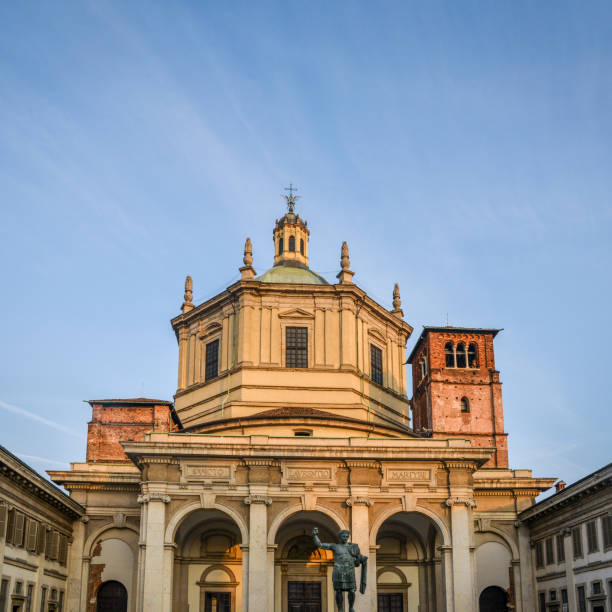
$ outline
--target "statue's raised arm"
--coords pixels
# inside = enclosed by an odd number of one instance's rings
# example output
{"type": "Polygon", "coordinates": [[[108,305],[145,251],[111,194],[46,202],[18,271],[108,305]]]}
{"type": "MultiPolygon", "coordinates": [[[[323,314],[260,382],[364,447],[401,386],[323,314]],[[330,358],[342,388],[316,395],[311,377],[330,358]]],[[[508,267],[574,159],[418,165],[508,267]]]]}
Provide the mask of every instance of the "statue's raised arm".
{"type": "Polygon", "coordinates": [[[321,541],[318,536],[318,528],[314,527],[312,531],[312,534],[315,546],[318,548],[329,550],[333,550],[334,548],[334,544],[326,543],[321,542],[321,541]]]}

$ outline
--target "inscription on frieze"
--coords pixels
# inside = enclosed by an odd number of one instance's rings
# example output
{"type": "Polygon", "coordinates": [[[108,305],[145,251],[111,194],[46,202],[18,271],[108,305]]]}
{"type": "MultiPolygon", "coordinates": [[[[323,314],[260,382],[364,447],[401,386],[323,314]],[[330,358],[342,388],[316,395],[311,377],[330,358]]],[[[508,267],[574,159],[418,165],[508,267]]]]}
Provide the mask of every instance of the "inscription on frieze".
{"type": "Polygon", "coordinates": [[[398,482],[423,481],[429,481],[431,477],[431,473],[430,470],[420,470],[398,469],[389,469],[387,475],[387,481],[398,482]]]}
{"type": "Polygon", "coordinates": [[[190,479],[221,480],[230,480],[231,476],[231,470],[229,466],[215,466],[193,465],[185,465],[185,476],[190,479]]]}
{"type": "Polygon", "coordinates": [[[302,468],[287,468],[287,480],[306,481],[316,481],[331,480],[332,476],[332,472],[331,469],[321,468],[311,468],[306,467],[302,468]]]}

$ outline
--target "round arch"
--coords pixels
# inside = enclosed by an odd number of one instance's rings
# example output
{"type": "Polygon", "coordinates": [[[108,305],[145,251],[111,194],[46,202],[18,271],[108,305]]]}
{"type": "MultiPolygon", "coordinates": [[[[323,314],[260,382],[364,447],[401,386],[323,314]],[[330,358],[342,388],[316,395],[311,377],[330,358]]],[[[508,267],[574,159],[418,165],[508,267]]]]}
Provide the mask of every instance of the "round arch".
{"type": "MultiPolygon", "coordinates": [[[[411,526],[403,526],[403,529],[411,535],[413,540],[418,544],[417,548],[418,560],[421,561],[425,560],[426,556],[426,543],[422,539],[420,534],[411,526]]],[[[390,518],[388,516],[386,520],[393,518],[393,514],[390,518]]],[[[378,530],[379,533],[382,526],[382,524],[378,530]]],[[[378,532],[377,534],[377,542],[378,540],[378,532]]]]}
{"type": "MultiPolygon", "coordinates": [[[[519,554],[518,549],[515,542],[512,541],[507,534],[500,530],[494,527],[489,526],[485,530],[476,533],[484,534],[488,533],[492,533],[496,535],[501,538],[511,551],[512,557],[515,561],[519,559],[519,554]]],[[[479,546],[485,543],[487,542],[482,542],[479,546]]]]}
{"type": "Polygon", "coordinates": [[[178,510],[171,518],[168,522],[164,536],[164,543],[172,545],[178,529],[183,520],[189,515],[198,510],[217,510],[225,514],[233,520],[238,527],[243,541],[242,545],[248,545],[248,529],[242,518],[232,509],[222,504],[214,503],[208,508],[204,508],[200,502],[195,502],[183,508],[178,510]]]}
{"type": "Polygon", "coordinates": [[[225,573],[228,577],[228,584],[234,586],[238,584],[235,575],[232,571],[231,568],[224,565],[218,564],[214,564],[205,569],[201,575],[200,579],[200,583],[206,583],[208,576],[215,571],[219,570],[225,573]]]}
{"type": "Polygon", "coordinates": [[[94,547],[97,543],[101,536],[106,532],[114,529],[125,529],[135,533],[138,538],[139,536],[139,531],[135,527],[128,525],[124,525],[123,527],[119,528],[113,523],[110,523],[101,527],[88,537],[84,545],[83,549],[85,556],[92,556],[94,547]]]}
{"type": "Polygon", "coordinates": [[[384,566],[377,569],[377,580],[379,580],[381,576],[387,573],[391,573],[395,575],[399,578],[399,584],[404,585],[409,585],[405,575],[400,570],[393,566],[384,566]]]}
{"type": "Polygon", "coordinates": [[[295,504],[280,512],[275,518],[270,526],[268,533],[268,546],[275,546],[276,537],[280,528],[285,521],[293,515],[302,512],[317,511],[329,517],[337,524],[340,529],[348,530],[348,526],[341,516],[331,509],[317,504],[315,507],[310,510],[305,510],[302,504],[295,504]]]}
{"type": "Polygon", "coordinates": [[[386,520],[396,514],[407,512],[412,512],[426,516],[435,524],[439,531],[442,545],[446,546],[450,544],[450,534],[448,528],[440,516],[428,509],[417,505],[413,509],[405,510],[403,506],[395,506],[382,513],[374,522],[370,531],[370,546],[376,546],[376,540],[380,529],[386,520]]]}

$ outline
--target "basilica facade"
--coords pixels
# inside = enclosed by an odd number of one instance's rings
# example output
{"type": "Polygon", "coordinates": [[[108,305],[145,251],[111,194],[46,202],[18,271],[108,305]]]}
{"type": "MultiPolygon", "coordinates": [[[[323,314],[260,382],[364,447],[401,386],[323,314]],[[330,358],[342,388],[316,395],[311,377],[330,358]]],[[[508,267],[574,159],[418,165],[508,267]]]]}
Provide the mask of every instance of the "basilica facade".
{"type": "Polygon", "coordinates": [[[274,259],[272,267],[259,276],[254,271],[251,241],[246,241],[240,280],[204,303],[193,304],[191,277],[187,278],[181,312],[171,321],[178,343],[178,379],[174,402],[141,398],[92,400],[86,461],[50,474],[85,511],[73,530],[65,601],[68,612],[112,610],[135,612],[318,612],[334,610],[333,555],[313,543],[313,527],[323,542],[336,542],[339,530],[350,530],[351,539],[368,558],[366,594],[357,594],[356,611],[408,612],[532,611],[537,607],[529,532],[517,518],[554,479],[533,477],[530,470],[509,468],[499,372],[494,363],[494,329],[425,326],[408,357],[405,349],[414,329],[405,320],[398,286],[393,289],[393,309],[380,305],[354,282],[347,243],[342,244],[338,280],[333,285],[309,268],[309,227],[295,211],[295,196],[287,197],[288,212],[273,225],[274,259]],[[412,368],[412,389],[409,397],[405,364],[412,368]]]}

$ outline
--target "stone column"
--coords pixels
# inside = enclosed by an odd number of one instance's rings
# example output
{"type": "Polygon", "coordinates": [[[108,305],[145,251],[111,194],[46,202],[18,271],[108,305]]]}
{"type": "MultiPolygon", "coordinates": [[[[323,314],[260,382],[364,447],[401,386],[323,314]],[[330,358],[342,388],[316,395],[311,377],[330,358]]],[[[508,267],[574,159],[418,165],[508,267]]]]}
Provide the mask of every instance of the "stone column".
{"type": "Polygon", "coordinates": [[[267,606],[266,610],[274,610],[275,594],[275,556],[277,545],[269,545],[267,548],[267,575],[268,579],[267,590],[267,606]]]}
{"type": "Polygon", "coordinates": [[[164,546],[163,574],[163,585],[162,612],[172,612],[173,607],[172,603],[174,568],[174,553],[176,546],[175,544],[165,543],[164,546]]]}
{"type": "Polygon", "coordinates": [[[521,593],[521,581],[520,560],[516,559],[512,559],[511,563],[514,581],[514,590],[515,608],[515,612],[523,612],[523,609],[521,593]]]}
{"type": "Polygon", "coordinates": [[[83,560],[83,550],[85,535],[85,525],[89,520],[86,515],[74,522],[73,535],[73,539],[70,548],[68,563],[68,575],[66,593],[66,610],[69,612],[76,612],[81,609],[81,588],[87,588],[87,583],[82,584],[82,579],[81,572],[83,560]]]}
{"type": "Polygon", "coordinates": [[[249,589],[248,591],[249,583],[248,585],[249,567],[249,549],[248,545],[242,545],[240,546],[242,553],[242,573],[241,582],[242,612],[248,612],[248,597],[249,589]]]}
{"type": "Polygon", "coordinates": [[[145,538],[144,563],[142,612],[150,612],[161,608],[164,612],[168,610],[161,607],[165,601],[164,594],[165,581],[164,576],[164,559],[165,505],[170,502],[170,497],[165,494],[151,492],[138,497],[139,502],[147,504],[146,514],[147,520],[145,538]]]}
{"type": "Polygon", "coordinates": [[[451,509],[452,564],[453,570],[453,593],[455,612],[462,612],[476,609],[474,605],[474,575],[470,550],[471,544],[471,509],[476,503],[469,497],[450,497],[445,502],[451,509]]]}
{"type": "Polygon", "coordinates": [[[452,561],[452,546],[448,545],[440,546],[441,557],[441,572],[435,571],[435,586],[437,589],[438,579],[440,585],[444,584],[443,595],[441,590],[437,590],[439,594],[436,599],[436,612],[454,612],[453,582],[452,561]]]}
{"type": "MultiPolygon", "coordinates": [[[[80,602],[80,606],[74,609],[85,612],[88,608],[88,598],[89,576],[91,557],[83,554],[81,568],[81,579],[80,602]]],[[[74,612],[70,609],[69,607],[69,612],[74,612]]]]}
{"type": "MultiPolygon", "coordinates": [[[[366,497],[364,492],[359,492],[355,486],[350,489],[354,495],[346,500],[345,504],[351,508],[351,541],[359,546],[362,555],[368,555],[370,552],[369,537],[370,533],[369,518],[369,507],[373,505],[373,501],[366,497]]],[[[367,586],[366,593],[362,595],[359,591],[361,568],[356,568],[356,573],[357,591],[355,609],[358,612],[370,612],[377,608],[376,595],[376,557],[374,553],[374,559],[368,558],[367,586]]]]}
{"type": "Polygon", "coordinates": [[[248,610],[258,612],[267,610],[268,602],[267,588],[268,584],[268,560],[267,531],[267,508],[272,502],[271,498],[266,496],[267,486],[258,491],[259,487],[251,487],[251,494],[244,499],[244,503],[250,507],[249,518],[249,541],[248,580],[248,610]]]}

